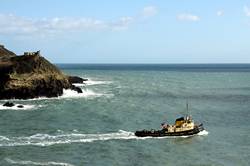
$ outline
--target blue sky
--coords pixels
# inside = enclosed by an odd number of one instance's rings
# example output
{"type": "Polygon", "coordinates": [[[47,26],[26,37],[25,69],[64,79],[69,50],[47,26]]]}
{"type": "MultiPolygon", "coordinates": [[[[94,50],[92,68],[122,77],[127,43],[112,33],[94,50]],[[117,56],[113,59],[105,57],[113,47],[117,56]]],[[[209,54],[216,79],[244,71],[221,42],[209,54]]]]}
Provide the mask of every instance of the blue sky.
{"type": "Polygon", "coordinates": [[[0,11],[0,43],[19,54],[21,54],[25,51],[32,51],[41,50],[43,56],[55,63],[250,63],[250,0],[177,0],[135,1],[129,0],[125,1],[105,0],[107,1],[88,0],[27,0],[23,1],[19,0],[1,0],[0,11]]]}

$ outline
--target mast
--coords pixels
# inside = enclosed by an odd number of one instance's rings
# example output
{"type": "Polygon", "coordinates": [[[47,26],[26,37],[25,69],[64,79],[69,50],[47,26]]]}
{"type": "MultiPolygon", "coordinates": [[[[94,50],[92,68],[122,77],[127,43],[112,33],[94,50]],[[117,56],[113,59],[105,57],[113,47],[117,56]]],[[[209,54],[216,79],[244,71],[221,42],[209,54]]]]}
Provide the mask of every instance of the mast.
{"type": "Polygon", "coordinates": [[[189,115],[189,108],[188,101],[186,101],[186,112],[187,110],[186,114],[187,112],[186,117],[190,116],[189,115]]]}

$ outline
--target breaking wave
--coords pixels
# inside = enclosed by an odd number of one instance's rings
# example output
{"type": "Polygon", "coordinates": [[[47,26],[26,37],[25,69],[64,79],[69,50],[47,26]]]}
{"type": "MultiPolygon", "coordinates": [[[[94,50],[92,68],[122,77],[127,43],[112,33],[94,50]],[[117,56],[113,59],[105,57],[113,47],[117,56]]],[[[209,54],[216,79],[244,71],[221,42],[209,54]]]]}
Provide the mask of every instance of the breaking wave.
{"type": "Polygon", "coordinates": [[[90,81],[86,81],[83,83],[78,83],[72,84],[79,87],[89,86],[96,85],[112,84],[111,83],[113,82],[109,81],[96,81],[88,80],[90,81]]]}
{"type": "Polygon", "coordinates": [[[113,82],[109,81],[103,81],[93,80],[89,80],[85,82],[87,86],[88,85],[97,85],[106,84],[110,84],[113,82]]]}
{"type": "MultiPolygon", "coordinates": [[[[82,89],[83,93],[79,93],[73,90],[69,89],[63,89],[63,93],[62,96],[54,97],[50,98],[46,97],[41,97],[30,99],[17,99],[1,100],[4,101],[26,101],[43,100],[47,100],[60,99],[77,98],[92,98],[105,96],[106,97],[113,97],[113,94],[99,93],[97,93],[91,90],[87,89],[82,89]]],[[[27,107],[25,108],[30,109],[31,109],[35,106],[33,105],[26,105],[27,107]],[[30,107],[33,106],[32,108],[30,107]]],[[[0,108],[1,110],[1,106],[0,108]]]]}
{"type": "Polygon", "coordinates": [[[11,164],[20,165],[30,165],[28,166],[32,165],[45,166],[75,166],[73,165],[68,163],[56,162],[52,161],[46,162],[39,162],[29,161],[17,160],[13,160],[9,158],[5,158],[5,162],[6,161],[11,164]]]}
{"type": "Polygon", "coordinates": [[[113,83],[110,81],[105,81],[97,80],[93,80],[89,79],[88,81],[84,81],[83,83],[78,83],[72,84],[79,87],[87,86],[98,85],[109,84],[113,83]]]}
{"type": "MultiPolygon", "coordinates": [[[[102,134],[90,134],[72,133],[64,134],[63,132],[59,132],[61,133],[56,135],[42,134],[37,134],[25,137],[11,137],[9,138],[4,136],[0,136],[0,146],[26,146],[30,145],[37,146],[49,146],[57,144],[61,144],[80,143],[90,143],[96,141],[120,140],[126,140],[137,139],[139,140],[144,139],[148,139],[152,138],[156,139],[171,138],[178,138],[176,137],[170,137],[172,136],[166,137],[139,137],[135,136],[133,132],[132,132],[120,130],[117,132],[102,134]]],[[[186,136],[183,137],[186,138],[186,136]]]]}
{"type": "Polygon", "coordinates": [[[102,93],[98,93],[88,89],[82,89],[83,93],[79,93],[73,90],[69,89],[64,89],[63,91],[63,95],[58,97],[57,98],[57,99],[68,98],[92,98],[105,96],[106,97],[112,97],[113,95],[114,94],[102,93]]]}
{"type": "Polygon", "coordinates": [[[58,97],[59,98],[74,98],[89,97],[99,97],[105,95],[103,94],[97,93],[91,90],[85,89],[87,90],[83,90],[83,93],[79,93],[73,90],[69,89],[64,89],[63,91],[63,95],[58,97]]]}
{"type": "MultiPolygon", "coordinates": [[[[63,93],[62,96],[54,97],[50,98],[46,97],[41,97],[30,99],[16,99],[0,100],[1,101],[16,101],[39,100],[57,99],[74,98],[86,98],[91,97],[89,98],[105,96],[108,97],[112,97],[113,95],[114,94],[98,93],[93,91],[86,88],[86,86],[91,85],[95,85],[108,84],[112,83],[111,81],[107,81],[93,80],[89,79],[88,81],[84,81],[84,83],[78,83],[72,84],[78,87],[83,87],[82,89],[83,93],[77,93],[76,91],[69,89],[63,89],[63,93]]],[[[27,106],[21,109],[31,109],[35,107],[34,105],[25,105],[27,106]]],[[[3,109],[19,109],[21,108],[13,107],[9,108],[1,107],[0,105],[0,110],[3,109]]]]}

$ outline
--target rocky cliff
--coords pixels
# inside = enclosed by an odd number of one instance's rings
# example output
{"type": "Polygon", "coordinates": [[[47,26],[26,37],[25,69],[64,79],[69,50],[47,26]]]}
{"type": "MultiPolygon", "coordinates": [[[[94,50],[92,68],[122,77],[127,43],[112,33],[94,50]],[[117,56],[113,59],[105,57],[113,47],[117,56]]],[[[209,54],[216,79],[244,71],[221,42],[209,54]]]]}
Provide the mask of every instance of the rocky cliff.
{"type": "Polygon", "coordinates": [[[55,97],[59,96],[63,94],[63,89],[70,89],[78,91],[79,94],[82,90],[72,85],[72,82],[69,81],[68,76],[64,75],[57,67],[40,55],[40,52],[30,53],[25,53],[25,55],[17,56],[12,52],[1,46],[0,49],[0,99],[10,99],[14,98],[19,99],[27,99],[39,97],[55,97]]]}
{"type": "Polygon", "coordinates": [[[0,58],[7,57],[16,56],[16,54],[12,52],[7,49],[2,45],[0,45],[0,58]]]}

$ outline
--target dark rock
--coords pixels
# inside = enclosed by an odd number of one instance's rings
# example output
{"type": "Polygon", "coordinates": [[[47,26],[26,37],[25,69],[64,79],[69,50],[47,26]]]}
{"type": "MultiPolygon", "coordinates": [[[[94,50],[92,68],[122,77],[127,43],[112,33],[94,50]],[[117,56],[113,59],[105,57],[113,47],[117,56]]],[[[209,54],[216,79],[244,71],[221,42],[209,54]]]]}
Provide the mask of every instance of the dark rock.
{"type": "Polygon", "coordinates": [[[23,105],[19,105],[16,107],[20,108],[24,108],[24,106],[23,105]]]}
{"type": "Polygon", "coordinates": [[[83,83],[84,81],[88,81],[88,79],[86,79],[76,76],[68,76],[68,80],[71,84],[76,83],[83,83]]]}
{"type": "Polygon", "coordinates": [[[15,104],[11,102],[7,102],[2,105],[8,107],[13,107],[15,104]]]}
{"type": "Polygon", "coordinates": [[[71,89],[77,91],[78,93],[82,93],[81,89],[77,87],[73,87],[71,80],[75,83],[82,82],[86,80],[79,77],[71,77],[72,79],[65,75],[54,65],[40,55],[40,52],[26,52],[25,55],[17,56],[3,47],[0,47],[0,99],[10,99],[14,98],[17,99],[25,99],[41,97],[55,97],[59,96],[63,94],[63,89],[71,89]]]}
{"type": "Polygon", "coordinates": [[[0,45],[0,58],[7,57],[16,56],[16,54],[10,51],[3,46],[5,45],[0,45]]]}
{"type": "Polygon", "coordinates": [[[71,89],[78,92],[79,93],[83,93],[82,89],[73,85],[72,84],[71,89]]]}

